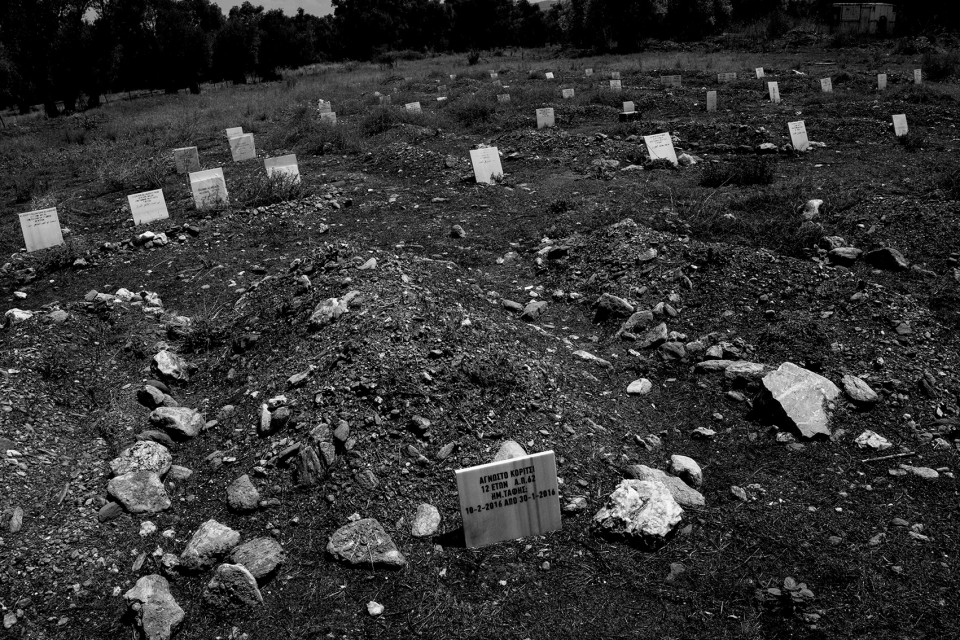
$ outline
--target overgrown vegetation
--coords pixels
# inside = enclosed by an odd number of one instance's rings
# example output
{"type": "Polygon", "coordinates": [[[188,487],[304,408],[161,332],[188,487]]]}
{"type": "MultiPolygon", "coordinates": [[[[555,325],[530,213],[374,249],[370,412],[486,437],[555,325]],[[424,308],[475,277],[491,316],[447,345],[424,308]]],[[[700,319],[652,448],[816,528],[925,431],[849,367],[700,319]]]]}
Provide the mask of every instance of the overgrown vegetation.
{"type": "Polygon", "coordinates": [[[768,185],[773,183],[775,178],[775,166],[773,162],[763,158],[751,158],[734,163],[727,163],[713,162],[706,165],[701,176],[700,185],[707,187],[768,185]]]}

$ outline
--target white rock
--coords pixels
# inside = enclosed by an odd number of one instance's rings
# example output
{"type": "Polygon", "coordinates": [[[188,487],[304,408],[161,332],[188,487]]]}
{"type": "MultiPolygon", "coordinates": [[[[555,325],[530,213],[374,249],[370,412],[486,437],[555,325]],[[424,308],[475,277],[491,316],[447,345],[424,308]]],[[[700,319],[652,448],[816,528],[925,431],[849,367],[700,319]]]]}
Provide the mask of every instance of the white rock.
{"type": "Polygon", "coordinates": [[[624,479],[608,497],[605,506],[594,516],[593,526],[601,532],[633,538],[648,543],[660,542],[673,531],[674,527],[680,522],[683,511],[664,484],[658,482],[624,479]]]}
{"type": "Polygon", "coordinates": [[[137,624],[146,640],[169,640],[184,618],[184,611],[177,603],[170,592],[168,580],[158,575],[148,575],[139,579],[134,587],[124,594],[124,598],[134,613],[137,624]]]}
{"type": "Polygon", "coordinates": [[[767,396],[766,401],[781,411],[787,422],[798,429],[802,435],[809,438],[819,435],[830,435],[829,418],[826,405],[840,395],[840,389],[828,379],[789,362],[785,362],[775,371],[763,377],[761,381],[767,396]]]}
{"type": "Polygon", "coordinates": [[[384,610],[384,606],[372,600],[367,603],[367,610],[370,616],[376,617],[381,615],[384,610]]]}
{"type": "Polygon", "coordinates": [[[32,318],[34,314],[30,311],[13,308],[7,311],[4,315],[5,317],[11,325],[24,322],[32,318]]]}
{"type": "Polygon", "coordinates": [[[871,430],[866,430],[855,439],[855,443],[861,448],[868,448],[880,451],[888,449],[894,446],[888,440],[879,434],[871,430]]]}
{"type": "Polygon", "coordinates": [[[121,475],[138,471],[151,471],[162,477],[168,472],[172,464],[172,456],[166,447],[156,442],[148,440],[142,440],[135,443],[126,449],[116,458],[109,463],[113,475],[121,475]]]}
{"type": "Polygon", "coordinates": [[[222,557],[232,550],[240,542],[240,533],[216,521],[211,519],[201,525],[188,542],[180,556],[180,565],[189,570],[198,570],[212,567],[220,557],[222,557]]]}
{"type": "Polygon", "coordinates": [[[652,389],[652,384],[647,378],[641,378],[630,383],[627,389],[627,393],[630,395],[647,395],[652,389]]]}
{"type": "Polygon", "coordinates": [[[427,537],[433,535],[438,529],[441,519],[439,511],[433,505],[426,503],[421,503],[418,507],[411,528],[411,535],[415,537],[427,537]]]}

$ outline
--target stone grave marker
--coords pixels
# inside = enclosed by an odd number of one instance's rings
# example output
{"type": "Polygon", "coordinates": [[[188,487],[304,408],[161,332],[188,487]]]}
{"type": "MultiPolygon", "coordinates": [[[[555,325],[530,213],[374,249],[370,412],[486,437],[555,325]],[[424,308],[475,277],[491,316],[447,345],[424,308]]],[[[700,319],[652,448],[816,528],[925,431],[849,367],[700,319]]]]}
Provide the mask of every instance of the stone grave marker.
{"type": "Polygon", "coordinates": [[[918,85],[922,84],[922,70],[920,69],[915,69],[913,73],[914,82],[917,86],[918,85]]]}
{"type": "Polygon", "coordinates": [[[331,112],[324,112],[320,114],[320,118],[321,122],[326,124],[333,125],[337,125],[337,117],[335,112],[329,111],[331,112]]]}
{"type": "Polygon", "coordinates": [[[671,137],[668,132],[648,136],[644,136],[644,141],[648,151],[649,156],[651,160],[665,159],[670,161],[672,164],[677,165],[678,161],[671,137]]]}
{"type": "Polygon", "coordinates": [[[708,91],[706,98],[706,108],[707,112],[716,112],[717,108],[717,91],[708,91]]]}
{"type": "Polygon", "coordinates": [[[671,87],[676,88],[680,88],[682,84],[682,76],[678,75],[669,75],[665,76],[660,77],[661,86],[671,87]]]}
{"type": "Polygon", "coordinates": [[[757,79],[761,79],[765,77],[765,73],[763,67],[759,67],[755,69],[756,77],[757,79]]]}
{"type": "Polygon", "coordinates": [[[510,95],[508,94],[497,94],[497,99],[499,103],[506,103],[510,102],[510,95]]]}
{"type": "Polygon", "coordinates": [[[136,225],[146,224],[156,220],[169,219],[169,214],[166,205],[162,189],[157,189],[128,196],[128,201],[135,224],[136,225]]]}
{"type": "Polygon", "coordinates": [[[325,113],[332,112],[332,103],[329,101],[324,101],[323,99],[319,99],[318,104],[318,113],[325,113]]]}
{"type": "Polygon", "coordinates": [[[559,494],[555,455],[552,450],[540,453],[486,464],[455,471],[460,503],[466,547],[475,548],[559,530],[561,526],[559,494]]]}
{"type": "Polygon", "coordinates": [[[896,114],[892,116],[896,136],[900,137],[908,134],[908,128],[906,116],[905,114],[896,114]]]}
{"type": "Polygon", "coordinates": [[[474,171],[476,183],[494,184],[503,176],[503,172],[499,152],[496,147],[486,147],[484,148],[470,151],[471,161],[474,171]]]}
{"type": "Polygon", "coordinates": [[[250,160],[256,158],[256,151],[253,133],[247,133],[229,139],[232,157],[235,162],[250,160]]]}
{"type": "Polygon", "coordinates": [[[635,105],[633,101],[625,101],[623,104],[623,111],[619,115],[619,122],[629,122],[637,120],[639,116],[635,109],[635,105]]]}
{"type": "Polygon", "coordinates": [[[268,177],[272,178],[276,175],[292,178],[296,182],[300,181],[297,159],[295,154],[281,156],[272,158],[266,158],[264,162],[266,172],[268,177]]]}
{"type": "Polygon", "coordinates": [[[173,151],[176,169],[177,173],[181,175],[200,170],[199,157],[197,147],[189,147],[174,149],[173,151]]]}
{"type": "Polygon", "coordinates": [[[729,72],[727,73],[722,73],[718,74],[718,83],[729,83],[735,81],[737,78],[737,74],[734,72],[729,72]]]}
{"type": "Polygon", "coordinates": [[[53,207],[19,214],[19,219],[27,253],[61,245],[64,243],[58,216],[57,209],[53,207]]]}
{"type": "Polygon", "coordinates": [[[233,128],[228,128],[224,131],[226,131],[226,135],[228,139],[236,136],[243,135],[242,127],[235,127],[233,128]]]}
{"type": "Polygon", "coordinates": [[[537,128],[540,129],[555,126],[555,116],[553,108],[542,108],[536,110],[537,128]]]}
{"type": "Polygon", "coordinates": [[[616,91],[622,91],[622,81],[618,79],[611,79],[609,82],[611,90],[616,91]]]}
{"type": "Polygon", "coordinates": [[[778,84],[778,82],[768,82],[768,89],[770,101],[775,104],[780,104],[781,100],[778,84]]]}
{"type": "Polygon", "coordinates": [[[593,70],[592,68],[588,68],[586,69],[585,70],[585,76],[588,77],[593,75],[593,70]]]}
{"type": "Polygon", "coordinates": [[[190,184],[196,209],[201,209],[213,206],[219,203],[227,203],[228,195],[222,169],[217,168],[189,174],[190,184]]]}
{"type": "Polygon", "coordinates": [[[832,93],[833,91],[832,82],[832,78],[822,78],[820,82],[822,92],[827,93],[832,93]]]}
{"type": "Polygon", "coordinates": [[[878,90],[882,91],[886,89],[887,85],[887,74],[883,73],[884,74],[878,74],[877,79],[877,84],[878,90]]]}
{"type": "Polygon", "coordinates": [[[788,122],[788,127],[791,138],[792,145],[796,151],[804,152],[809,149],[809,141],[804,121],[788,122]]]}
{"type": "Polygon", "coordinates": [[[405,110],[410,113],[418,114],[422,113],[421,105],[419,101],[405,104],[405,110]]]}
{"type": "Polygon", "coordinates": [[[635,113],[635,105],[633,101],[624,101],[623,104],[623,113],[635,113]]]}
{"type": "Polygon", "coordinates": [[[562,89],[562,95],[563,99],[573,99],[575,96],[575,90],[572,88],[562,89]]]}
{"type": "Polygon", "coordinates": [[[548,80],[553,80],[554,78],[554,73],[552,72],[546,72],[545,74],[545,78],[548,80]]]}

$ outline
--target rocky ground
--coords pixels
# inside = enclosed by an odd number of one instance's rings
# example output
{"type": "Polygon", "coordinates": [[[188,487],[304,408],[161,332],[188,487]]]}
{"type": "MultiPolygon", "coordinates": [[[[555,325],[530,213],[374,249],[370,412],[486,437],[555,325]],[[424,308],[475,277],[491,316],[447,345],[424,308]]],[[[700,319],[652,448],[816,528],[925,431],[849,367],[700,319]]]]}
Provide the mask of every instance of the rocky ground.
{"type": "MultiPolygon", "coordinates": [[[[531,112],[515,116],[523,125],[479,133],[398,126],[380,135],[376,154],[299,156],[309,195],[291,203],[191,213],[182,183],[167,195],[174,216],[139,240],[116,205],[75,231],[69,253],[15,254],[3,269],[7,325],[2,334],[0,602],[6,635],[27,638],[125,637],[134,629],[150,638],[502,637],[508,638],[625,637],[955,637],[957,512],[958,350],[957,200],[932,186],[935,170],[956,160],[955,101],[941,96],[915,102],[907,87],[874,115],[872,98],[853,99],[864,122],[847,124],[848,106],[812,94],[775,111],[745,84],[743,103],[711,120],[698,111],[699,89],[664,93],[644,78],[643,122],[622,126],[610,104],[557,104],[559,129],[536,131],[531,112]],[[507,454],[555,450],[564,512],[561,532],[478,549],[464,549],[453,471],[507,454]],[[707,166],[740,166],[765,153],[777,158],[775,186],[697,190],[707,166]],[[636,134],[668,130],[695,164],[674,170],[646,164],[636,134]],[[473,184],[466,151],[479,142],[496,144],[504,155],[505,181],[493,187],[473,184]],[[889,109],[907,110],[935,144],[913,152],[889,138],[889,109]],[[785,148],[786,119],[809,109],[808,131],[824,145],[802,155],[785,148]]],[[[205,153],[226,155],[225,144],[211,136],[205,153]]],[[[851,82],[866,86],[873,68],[865,67],[851,82]]],[[[516,88],[543,82],[533,77],[510,79],[516,88]]]]}

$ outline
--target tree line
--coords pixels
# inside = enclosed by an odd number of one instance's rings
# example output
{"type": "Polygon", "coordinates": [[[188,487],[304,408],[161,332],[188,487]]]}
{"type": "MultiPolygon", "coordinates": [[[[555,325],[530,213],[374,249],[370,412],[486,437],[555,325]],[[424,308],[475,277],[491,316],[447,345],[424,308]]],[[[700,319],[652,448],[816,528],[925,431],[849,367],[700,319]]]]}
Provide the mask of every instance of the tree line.
{"type": "MultiPolygon", "coordinates": [[[[226,13],[210,0],[1,0],[0,5],[0,107],[15,106],[25,113],[33,104],[43,104],[48,115],[85,108],[98,105],[105,92],[150,89],[199,91],[201,82],[229,80],[240,84],[252,77],[268,80],[279,78],[279,70],[322,61],[348,59],[389,61],[397,56],[449,51],[474,51],[553,44],[595,51],[636,52],[649,39],[697,40],[721,32],[730,25],[787,16],[829,19],[831,0],[562,0],[545,10],[525,0],[333,0],[334,14],[318,18],[301,10],[292,16],[245,2],[226,13]]],[[[931,25],[941,28],[960,27],[960,3],[935,0],[915,0],[900,7],[899,23],[915,30],[931,25]]]]}

